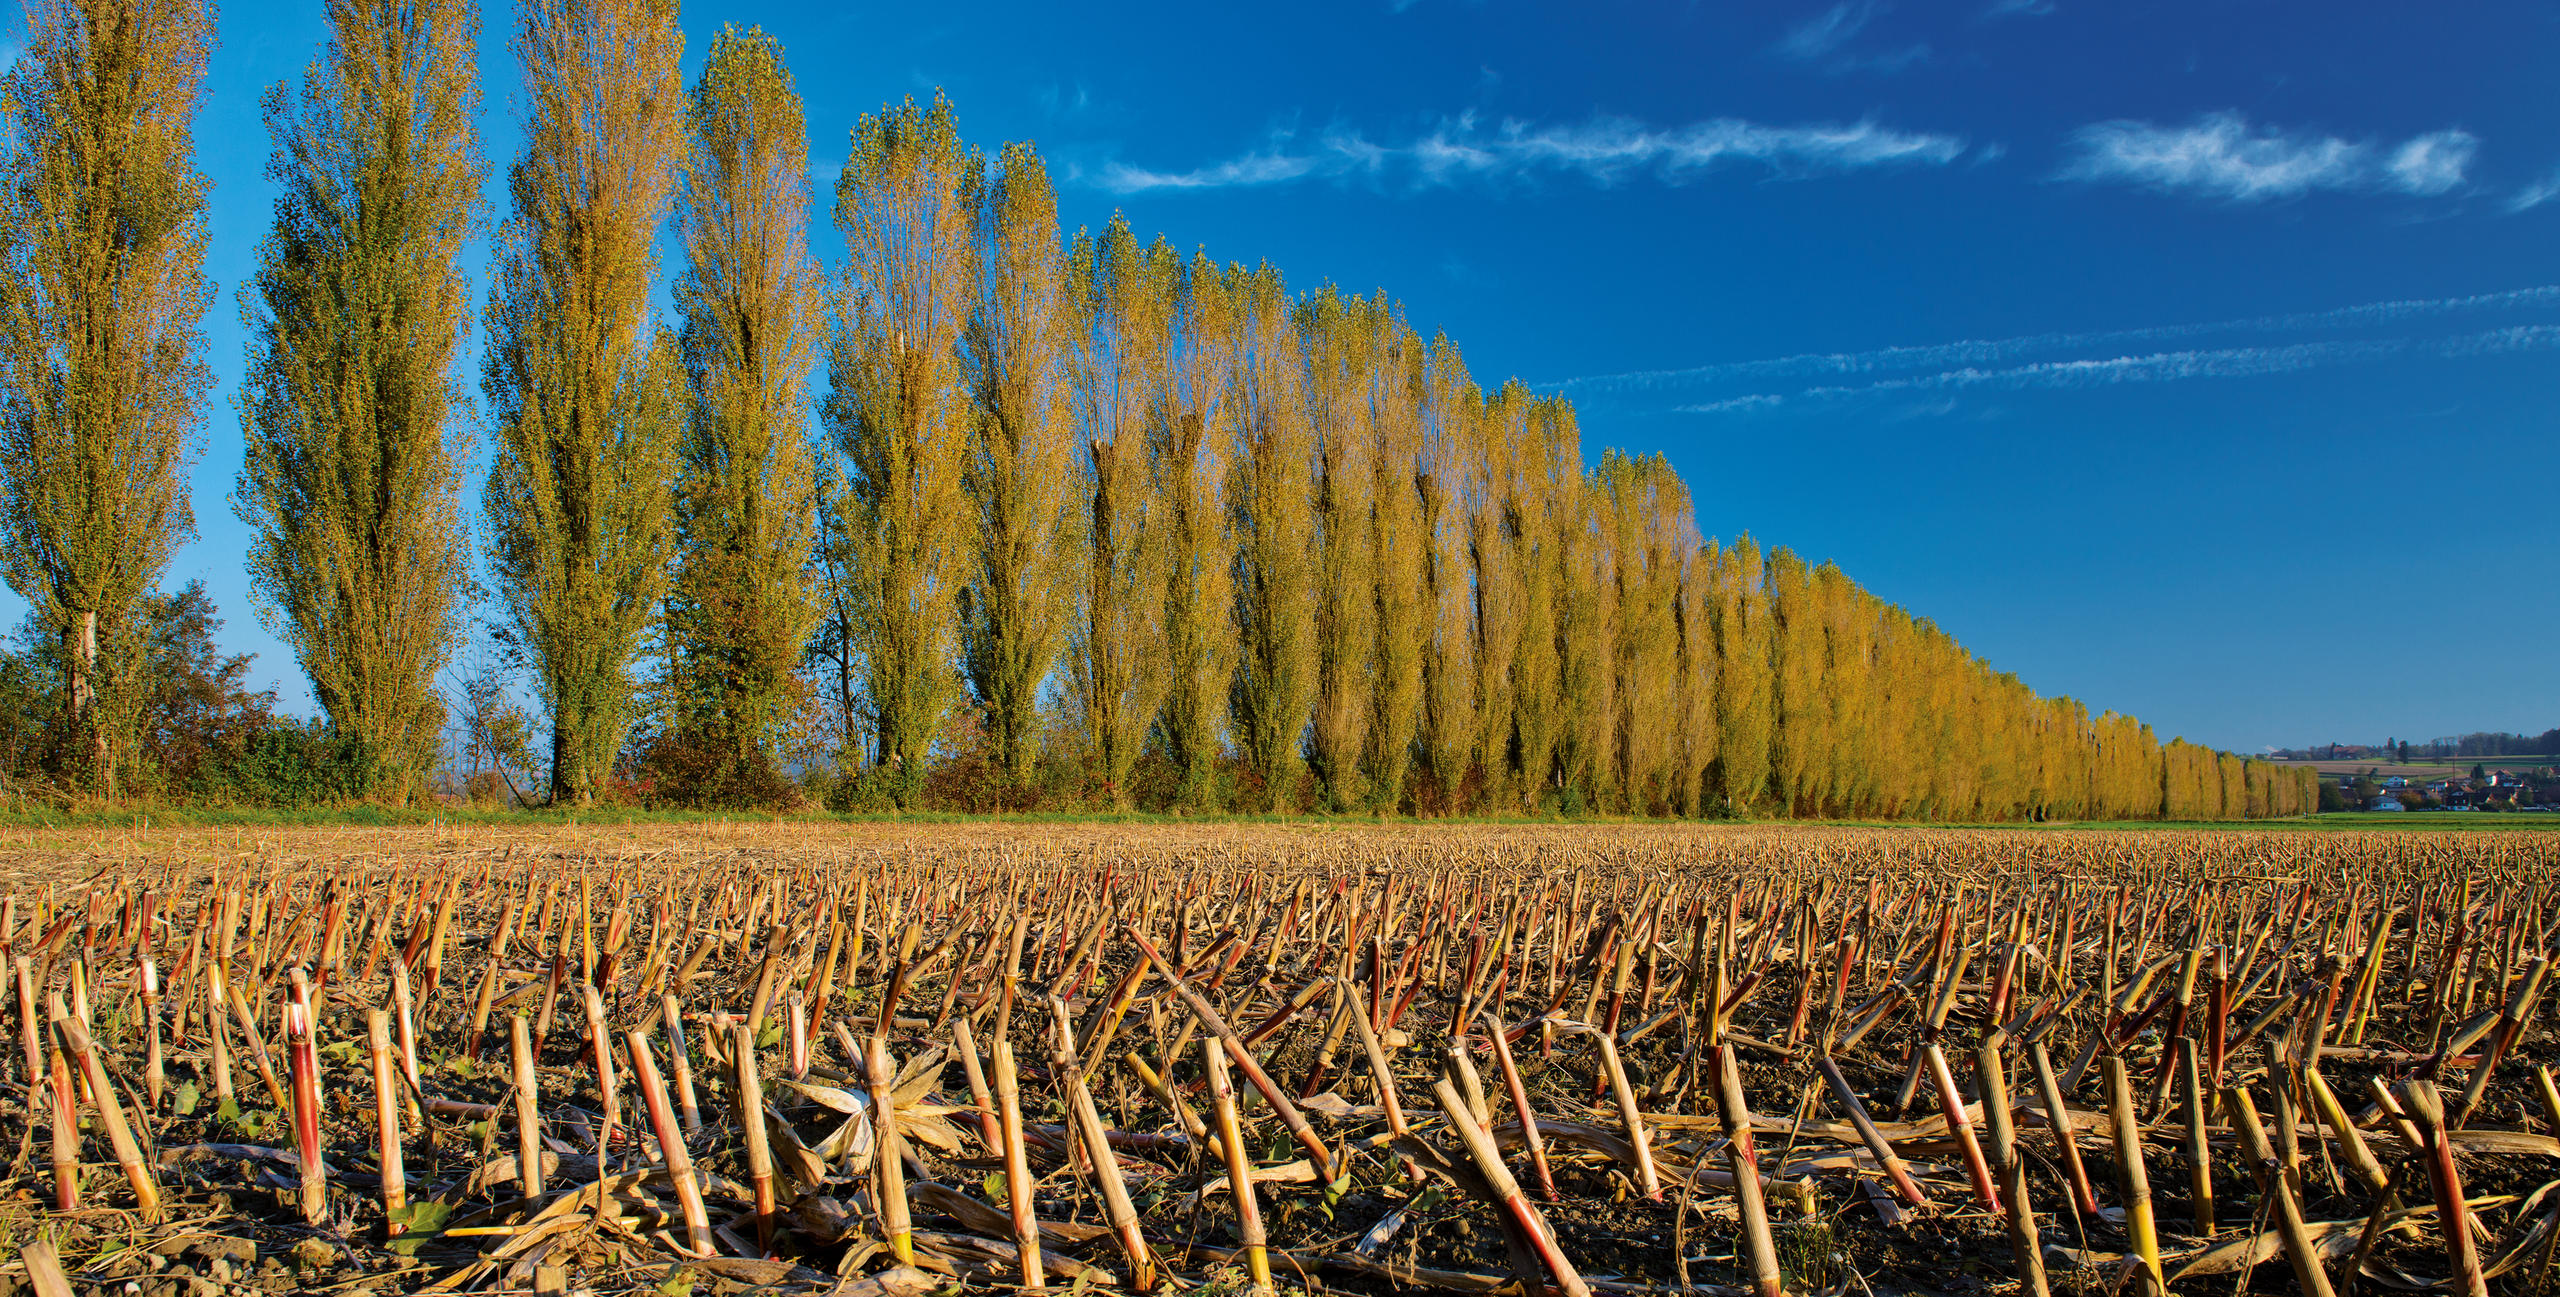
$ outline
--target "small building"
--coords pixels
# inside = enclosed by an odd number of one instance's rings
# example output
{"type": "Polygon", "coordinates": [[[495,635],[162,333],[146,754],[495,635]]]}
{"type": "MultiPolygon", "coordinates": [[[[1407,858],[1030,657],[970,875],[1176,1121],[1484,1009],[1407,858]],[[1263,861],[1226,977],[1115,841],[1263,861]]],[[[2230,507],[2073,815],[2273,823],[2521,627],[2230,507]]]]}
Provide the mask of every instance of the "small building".
{"type": "Polygon", "coordinates": [[[2377,812],[2403,812],[2407,808],[2395,798],[2386,796],[2377,800],[2371,809],[2377,812]]]}

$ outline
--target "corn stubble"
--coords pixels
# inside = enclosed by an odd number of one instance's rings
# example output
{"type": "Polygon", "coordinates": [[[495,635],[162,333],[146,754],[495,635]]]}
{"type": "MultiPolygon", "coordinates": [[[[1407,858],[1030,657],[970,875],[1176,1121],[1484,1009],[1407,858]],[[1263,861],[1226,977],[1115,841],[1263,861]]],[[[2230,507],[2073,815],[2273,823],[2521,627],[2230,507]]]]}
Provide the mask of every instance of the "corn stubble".
{"type": "Polygon", "coordinates": [[[1955,1262],[2027,1291],[2265,1287],[2527,1290],[2547,1279],[2560,1212],[2542,1173],[2560,1156],[2560,1103],[2538,1014],[2552,937],[2551,838],[1672,828],[1422,829],[871,827],[856,835],[774,824],[563,833],[322,831],[225,851],[209,836],[60,839],[1,863],[0,959],[17,1047],[1,1065],[0,1135],[52,1148],[52,1191],[0,1207],[18,1238],[49,1237],[66,1272],[113,1280],[134,1260],[104,1229],[237,1235],[301,1259],[303,1285],[498,1291],[575,1279],[598,1292],[654,1289],[682,1271],[807,1292],[859,1275],[866,1292],[969,1286],[1611,1292],[1677,1285],[1753,1293],[1937,1283],[1955,1262]]]}

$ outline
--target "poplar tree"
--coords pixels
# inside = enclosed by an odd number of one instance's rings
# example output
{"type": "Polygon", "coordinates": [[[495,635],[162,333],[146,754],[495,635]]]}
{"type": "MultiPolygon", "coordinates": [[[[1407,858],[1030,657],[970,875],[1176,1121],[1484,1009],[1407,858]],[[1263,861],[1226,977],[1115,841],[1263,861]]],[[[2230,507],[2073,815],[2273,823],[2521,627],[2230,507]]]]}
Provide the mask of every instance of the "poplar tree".
{"type": "Polygon", "coordinates": [[[211,14],[199,0],[34,0],[27,8],[26,48],[0,82],[6,116],[5,197],[0,197],[0,576],[29,603],[39,633],[59,647],[63,676],[62,742],[92,790],[113,798],[137,722],[138,605],[194,527],[185,478],[209,385],[199,325],[212,293],[203,276],[207,183],[194,164],[191,133],[213,37],[211,14]]]}
{"type": "Polygon", "coordinates": [[[1483,401],[1454,345],[1444,335],[1435,337],[1428,352],[1420,450],[1414,478],[1416,548],[1420,554],[1423,648],[1420,661],[1416,748],[1443,812],[1455,809],[1477,749],[1476,602],[1469,560],[1473,492],[1478,488],[1483,401]]]}
{"type": "Polygon", "coordinates": [[[1673,607],[1676,673],[1669,797],[1673,812],[1690,818],[1710,813],[1709,775],[1716,756],[1715,684],[1717,667],[1711,617],[1713,572],[1708,549],[1699,547],[1694,538],[1680,558],[1673,607]]]}
{"type": "Polygon", "coordinates": [[[1607,502],[1584,473],[1576,423],[1569,405],[1556,398],[1541,398],[1532,410],[1533,441],[1541,454],[1547,519],[1541,532],[1544,543],[1542,557],[1554,610],[1551,710],[1545,719],[1552,758],[1536,768],[1554,767],[1550,780],[1557,792],[1577,794],[1588,809],[1608,794],[1607,745],[1614,705],[1608,659],[1617,611],[1606,577],[1608,558],[1598,519],[1607,502]]]}
{"type": "Polygon", "coordinates": [[[1083,560],[1067,647],[1067,692],[1097,795],[1107,805],[1128,806],[1130,773],[1142,751],[1167,687],[1158,611],[1165,581],[1163,522],[1152,483],[1150,438],[1165,361],[1163,346],[1179,285],[1164,261],[1147,255],[1123,217],[1115,216],[1100,236],[1079,232],[1069,252],[1070,301],[1075,312],[1070,355],[1078,493],[1075,542],[1083,560]]]}
{"type": "Polygon", "coordinates": [[[1181,285],[1174,309],[1167,314],[1156,408],[1150,421],[1154,506],[1162,515],[1165,581],[1160,626],[1168,680],[1159,726],[1176,781],[1176,805],[1207,806],[1224,735],[1236,648],[1232,610],[1232,555],[1223,490],[1229,395],[1227,341],[1235,332],[1227,317],[1234,307],[1222,275],[1203,253],[1186,264],[1161,240],[1148,254],[1157,282],[1181,285]]]}
{"type": "Polygon", "coordinates": [[[525,0],[513,44],[522,69],[525,151],[509,170],[511,214],[500,230],[494,263],[483,384],[496,444],[484,504],[503,641],[516,661],[529,669],[552,724],[550,796],[554,802],[590,802],[609,773],[634,717],[632,668],[665,590],[673,464],[684,404],[677,344],[670,330],[649,328],[654,236],[669,207],[681,157],[684,102],[676,67],[682,44],[673,0],[525,0]]]}
{"type": "MultiPolygon", "coordinates": [[[[1828,708],[1825,735],[1828,758],[1822,781],[1826,811],[1835,814],[1861,814],[1869,804],[1877,779],[1873,717],[1876,694],[1870,641],[1877,599],[1858,587],[1836,563],[1826,561],[1812,572],[1812,586],[1823,643],[1821,690],[1828,708]]],[[[2023,686],[2013,685],[2007,694],[2019,704],[2037,703],[2023,686]]],[[[2036,720],[2022,715],[2017,723],[2028,732],[2021,748],[2032,745],[2036,720]]],[[[2031,764],[2020,769],[2028,784],[2034,783],[2031,764]]]]}
{"type": "Polygon", "coordinates": [[[717,33],[688,105],[690,159],[677,200],[676,230],[687,262],[674,287],[689,403],[676,476],[673,523],[677,561],[668,600],[668,646],[676,681],[674,727],[699,759],[694,796],[714,800],[771,798],[781,781],[778,746],[794,700],[794,672],[819,610],[808,572],[816,488],[806,433],[822,277],[808,249],[807,138],[802,106],[779,43],[762,30],[717,33]]]}
{"type": "Polygon", "coordinates": [[[914,805],[954,693],[955,593],[967,574],[968,528],[960,482],[969,451],[970,406],[957,355],[975,292],[969,191],[979,182],[979,162],[961,146],[949,101],[938,94],[929,108],[909,101],[860,119],[836,193],[835,221],[846,242],[845,274],[831,302],[830,390],[822,415],[846,476],[850,632],[864,670],[865,696],[877,726],[871,758],[889,798],[902,807],[914,805]]]}
{"type": "Polygon", "coordinates": [[[1226,338],[1221,348],[1231,369],[1226,404],[1233,437],[1225,492],[1234,547],[1232,578],[1236,667],[1230,705],[1236,741],[1246,771],[1260,783],[1258,810],[1289,806],[1302,764],[1301,744],[1318,683],[1319,571],[1309,552],[1320,540],[1310,477],[1318,436],[1310,420],[1311,385],[1301,361],[1302,338],[1290,320],[1285,287],[1277,271],[1266,264],[1253,270],[1233,266],[1223,277],[1226,338]]]}
{"type": "Polygon", "coordinates": [[[1547,599],[1548,586],[1535,561],[1535,538],[1529,534],[1537,513],[1526,462],[1533,457],[1528,428],[1532,396],[1524,384],[1511,379],[1489,398],[1479,423],[1479,447],[1468,496],[1469,559],[1475,596],[1477,740],[1477,763],[1485,775],[1487,801],[1517,805],[1536,791],[1524,790],[1517,768],[1529,727],[1536,727],[1543,745],[1547,690],[1553,662],[1552,608],[1547,599]],[[1522,702],[1533,691],[1536,701],[1522,702]]]}
{"type": "Polygon", "coordinates": [[[1510,663],[1513,728],[1511,785],[1520,808],[1536,812],[1554,785],[1555,761],[1565,716],[1561,624],[1566,596],[1560,585],[1565,532],[1578,520],[1578,467],[1569,482],[1550,472],[1551,457],[1542,435],[1553,428],[1533,398],[1520,411],[1521,438],[1509,459],[1511,560],[1518,573],[1519,621],[1515,654],[1510,663]]]}
{"type": "Polygon", "coordinates": [[[1328,285],[1301,302],[1297,324],[1306,365],[1305,389],[1312,428],[1312,461],[1314,594],[1312,602],[1313,712],[1307,749],[1327,809],[1344,810],[1361,802],[1376,633],[1373,581],[1376,474],[1373,470],[1367,304],[1328,285]]]}
{"type": "Polygon", "coordinates": [[[1371,805],[1392,809],[1400,800],[1411,764],[1419,717],[1423,662],[1433,630],[1433,609],[1423,581],[1431,541],[1422,517],[1421,476],[1425,358],[1422,343],[1382,293],[1373,296],[1364,317],[1368,376],[1365,460],[1370,474],[1367,579],[1373,631],[1363,758],[1371,805]]]}
{"type": "Polygon", "coordinates": [[[292,646],[332,731],[370,767],[361,775],[407,781],[435,758],[444,712],[434,681],[463,632],[459,600],[470,560],[458,492],[467,438],[447,421],[461,398],[451,369],[469,320],[459,253],[481,219],[482,162],[477,143],[476,3],[434,0],[404,7],[381,0],[335,0],[327,7],[331,34],[297,101],[278,86],[267,94],[264,113],[276,151],[268,172],[283,190],[243,308],[251,334],[248,375],[239,401],[247,444],[233,508],[256,531],[247,558],[252,591],[267,627],[292,646]]]}
{"type": "Polygon", "coordinates": [[[1716,707],[1719,734],[1716,790],[1736,814],[1748,815],[1760,809],[1768,790],[1774,726],[1770,626],[1761,555],[1757,545],[1747,533],[1710,559],[1717,569],[1710,614],[1718,660],[1716,707]]]}
{"type": "Polygon", "coordinates": [[[999,768],[1016,789],[1028,785],[1036,753],[1041,687],[1057,659],[1072,609],[1078,554],[1071,537],[1076,493],[1067,360],[1072,308],[1067,299],[1067,262],[1060,246],[1055,195],[1045,168],[1031,145],[1007,145],[992,173],[971,190],[977,297],[964,337],[963,372],[975,404],[963,484],[974,523],[973,566],[958,607],[962,660],[971,693],[985,714],[999,768]]]}
{"type": "Polygon", "coordinates": [[[1772,628],[1775,716],[1771,764],[1774,795],[1786,813],[1802,815],[1818,811],[1821,787],[1820,766],[1827,752],[1828,701],[1823,694],[1823,638],[1818,610],[1814,608],[1808,568],[1791,550],[1781,547],[1770,555],[1766,585],[1772,628]]]}
{"type": "Polygon", "coordinates": [[[1678,800],[1667,779],[1680,735],[1676,628],[1679,567],[1694,541],[1685,491],[1667,462],[1658,456],[1633,458],[1612,451],[1605,454],[1597,476],[1605,494],[1608,597],[1614,605],[1609,656],[1608,762],[1619,809],[1643,815],[1678,800]]]}

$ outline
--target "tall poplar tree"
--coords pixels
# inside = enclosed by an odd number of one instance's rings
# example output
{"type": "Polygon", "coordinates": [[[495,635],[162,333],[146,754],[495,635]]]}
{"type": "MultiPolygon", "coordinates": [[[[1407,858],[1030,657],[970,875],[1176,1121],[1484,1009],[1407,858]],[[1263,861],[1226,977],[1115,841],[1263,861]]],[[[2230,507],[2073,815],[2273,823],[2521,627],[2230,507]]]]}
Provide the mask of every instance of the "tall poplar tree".
{"type": "Polygon", "coordinates": [[[792,705],[795,668],[819,610],[808,573],[816,487],[806,433],[822,278],[808,248],[807,138],[802,106],[779,43],[762,30],[717,33],[688,105],[691,155],[678,198],[676,228],[687,263],[675,286],[688,405],[673,501],[677,561],[668,600],[668,646],[676,683],[672,724],[700,761],[694,797],[710,800],[769,798],[780,780],[778,744],[792,705]]]}
{"type": "Polygon", "coordinates": [[[1469,565],[1471,494],[1476,488],[1483,401],[1454,345],[1444,335],[1435,337],[1428,352],[1420,451],[1414,477],[1416,533],[1420,559],[1425,643],[1421,654],[1416,748],[1443,810],[1453,810],[1476,753],[1476,600],[1469,565]]]}
{"type": "Polygon", "coordinates": [[[1709,558],[1716,572],[1709,612],[1717,655],[1716,714],[1718,725],[1716,793],[1739,815],[1750,815],[1762,807],[1769,788],[1775,723],[1771,631],[1761,552],[1748,533],[1709,558]]]}
{"type": "Polygon", "coordinates": [[[1041,687],[1058,658],[1072,608],[1079,554],[1071,538],[1076,496],[1068,360],[1072,315],[1053,187],[1037,152],[1026,143],[1006,146],[994,171],[972,190],[977,297],[964,337],[963,371],[975,404],[963,484],[975,525],[971,575],[960,596],[961,657],[971,693],[985,714],[998,765],[1016,789],[1028,784],[1036,754],[1041,687]]]}
{"type": "Polygon", "coordinates": [[[1080,232],[1070,249],[1069,276],[1075,316],[1070,357],[1078,492],[1075,541],[1083,559],[1066,652],[1068,694],[1095,794],[1112,807],[1130,803],[1130,774],[1144,747],[1167,686],[1158,615],[1164,582],[1163,523],[1151,482],[1149,433],[1156,413],[1167,321],[1178,287],[1164,262],[1147,254],[1124,219],[1116,215],[1100,236],[1080,232]]]}
{"type": "Polygon", "coordinates": [[[1532,394],[1517,379],[1505,382],[1488,400],[1480,418],[1467,500],[1469,561],[1474,597],[1477,763],[1484,773],[1488,802],[1517,804],[1524,796],[1516,769],[1526,725],[1536,728],[1542,744],[1553,658],[1553,622],[1547,584],[1533,562],[1535,540],[1527,533],[1540,515],[1524,464],[1535,457],[1528,433],[1532,394]],[[1535,692],[1537,698],[1524,704],[1524,694],[1535,692]]]}
{"type": "Polygon", "coordinates": [[[1308,749],[1326,809],[1348,809],[1363,802],[1364,765],[1375,638],[1375,600],[1372,564],[1376,477],[1369,462],[1372,451],[1367,304],[1328,285],[1303,299],[1296,322],[1306,367],[1305,390],[1311,428],[1312,533],[1309,540],[1314,576],[1311,605],[1313,710],[1308,749]]]}
{"type": "Polygon", "coordinates": [[[1607,765],[1618,809],[1645,815],[1680,800],[1667,779],[1680,735],[1677,628],[1679,568],[1694,543],[1686,492],[1665,458],[1630,457],[1611,451],[1605,455],[1597,476],[1602,495],[1593,506],[1606,513],[1607,597],[1615,609],[1608,652],[1609,698],[1607,765]]]}
{"type": "Polygon", "coordinates": [[[1685,520],[1693,535],[1686,553],[1680,556],[1674,603],[1674,628],[1677,679],[1672,724],[1673,732],[1669,791],[1672,811],[1683,816],[1701,816],[1710,810],[1708,776],[1716,755],[1715,680],[1717,667],[1710,612],[1712,569],[1707,550],[1696,545],[1693,519],[1685,520]]]}
{"type": "Polygon", "coordinates": [[[137,606],[194,527],[185,478],[209,383],[199,324],[212,293],[203,276],[207,183],[194,164],[191,132],[213,36],[211,15],[201,0],[32,0],[27,9],[26,48],[0,84],[6,115],[5,192],[0,192],[0,574],[30,604],[39,632],[61,647],[64,745],[94,791],[113,798],[141,710],[132,667],[139,659],[137,606]]]}
{"type": "Polygon", "coordinates": [[[1236,669],[1230,704],[1236,740],[1247,771],[1261,783],[1258,809],[1283,809],[1291,803],[1302,761],[1301,740],[1316,691],[1317,572],[1309,551],[1318,539],[1310,476],[1317,436],[1309,417],[1309,385],[1281,276],[1267,264],[1253,271],[1233,266],[1223,277],[1227,339],[1221,348],[1231,367],[1227,407],[1233,432],[1226,490],[1234,548],[1232,575],[1236,669]]]}
{"type": "Polygon", "coordinates": [[[1424,570],[1431,541],[1424,527],[1420,479],[1426,378],[1424,346],[1393,303],[1381,293],[1372,296],[1364,316],[1368,406],[1364,460],[1371,478],[1366,591],[1370,598],[1372,639],[1363,758],[1370,805],[1392,809],[1403,797],[1420,717],[1423,660],[1431,640],[1433,606],[1424,586],[1424,570]]]}
{"type": "Polygon", "coordinates": [[[1791,814],[1816,814],[1824,792],[1830,711],[1822,686],[1824,670],[1824,640],[1809,571],[1803,560],[1782,546],[1769,557],[1766,590],[1771,619],[1775,688],[1775,726],[1771,762],[1774,793],[1782,808],[1791,814]]]}
{"type": "Polygon", "coordinates": [[[1222,273],[1203,253],[1186,263],[1162,240],[1148,254],[1159,282],[1181,285],[1161,349],[1157,406],[1151,421],[1155,506],[1162,515],[1165,581],[1160,626],[1168,678],[1159,728],[1178,783],[1173,798],[1183,806],[1207,806],[1224,737],[1236,650],[1232,605],[1232,551],[1223,494],[1229,394],[1227,347],[1235,331],[1228,318],[1234,307],[1222,273]]]}
{"type": "MultiPolygon", "coordinates": [[[[1875,688],[1871,642],[1874,606],[1881,601],[1858,587],[1836,563],[1824,562],[1813,573],[1813,591],[1819,608],[1824,642],[1823,688],[1828,704],[1825,814],[1863,815],[1879,780],[1874,761],[1877,748],[1873,731],[1875,688]]],[[[2036,701],[2021,685],[2009,691],[2021,705],[2036,701]]],[[[2032,732],[2034,720],[2022,714],[2019,724],[2032,732]]]]}
{"type": "Polygon", "coordinates": [[[268,173],[283,189],[243,310],[251,332],[248,378],[239,400],[247,445],[233,507],[256,533],[247,557],[253,593],[269,628],[293,647],[332,731],[373,767],[364,773],[405,783],[435,758],[444,711],[434,681],[463,631],[459,596],[470,562],[458,491],[467,440],[450,416],[461,399],[452,364],[469,322],[459,253],[482,217],[474,0],[335,0],[327,7],[331,34],[298,99],[275,87],[264,104],[276,152],[268,173]]]}
{"type": "Polygon", "coordinates": [[[1609,775],[1606,750],[1612,712],[1609,649],[1614,637],[1615,599],[1605,580],[1608,558],[1599,518],[1607,501],[1583,470],[1577,426],[1569,405],[1556,398],[1542,398],[1532,407],[1532,437],[1541,461],[1541,496],[1545,512],[1540,558],[1553,611],[1550,709],[1543,718],[1549,758],[1526,768],[1534,778],[1542,776],[1554,791],[1579,793],[1587,810],[1605,793],[1609,775]]]}
{"type": "Polygon", "coordinates": [[[555,802],[590,802],[609,773],[634,717],[632,668],[665,590],[674,453],[682,419],[682,375],[673,334],[649,325],[654,237],[669,208],[682,156],[684,99],[676,70],[682,42],[674,0],[524,0],[513,45],[522,69],[525,151],[509,170],[512,213],[501,229],[493,267],[483,388],[497,445],[484,502],[503,640],[517,661],[528,668],[552,722],[551,795],[555,802]]]}
{"type": "Polygon", "coordinates": [[[837,187],[835,220],[846,241],[846,273],[832,299],[831,389],[822,414],[846,475],[851,627],[876,728],[871,758],[896,805],[914,804],[955,691],[955,594],[967,575],[968,524],[961,484],[971,436],[969,395],[959,373],[959,340],[972,311],[975,287],[970,204],[980,163],[961,146],[949,101],[938,95],[929,108],[909,101],[862,118],[852,132],[852,150],[837,187]]]}

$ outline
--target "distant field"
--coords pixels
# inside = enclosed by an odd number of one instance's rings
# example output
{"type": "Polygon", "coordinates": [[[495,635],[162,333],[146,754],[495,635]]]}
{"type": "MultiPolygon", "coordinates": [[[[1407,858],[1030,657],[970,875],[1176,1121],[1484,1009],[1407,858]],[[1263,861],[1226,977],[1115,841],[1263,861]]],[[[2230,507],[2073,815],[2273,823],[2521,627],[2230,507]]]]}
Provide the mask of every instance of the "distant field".
{"type": "Polygon", "coordinates": [[[2334,812],[2306,816],[2245,822],[2211,821],[2106,821],[2020,827],[2110,831],[2179,831],[2360,832],[2383,831],[2447,832],[2478,831],[2535,831],[2560,833],[2560,813],[2414,812],[2334,812]]]}
{"type": "Polygon", "coordinates": [[[2468,775],[2475,764],[2490,770],[2509,769],[2518,770],[2560,764],[2560,755],[2530,755],[2493,759],[2480,758],[2422,762],[2404,764],[2363,760],[2292,762],[2274,763],[2286,766],[2309,766],[2325,776],[2355,775],[2375,770],[2380,778],[2403,777],[2415,780],[2434,780],[2468,775]]]}

